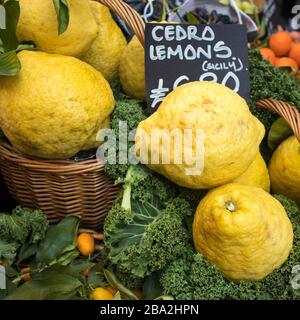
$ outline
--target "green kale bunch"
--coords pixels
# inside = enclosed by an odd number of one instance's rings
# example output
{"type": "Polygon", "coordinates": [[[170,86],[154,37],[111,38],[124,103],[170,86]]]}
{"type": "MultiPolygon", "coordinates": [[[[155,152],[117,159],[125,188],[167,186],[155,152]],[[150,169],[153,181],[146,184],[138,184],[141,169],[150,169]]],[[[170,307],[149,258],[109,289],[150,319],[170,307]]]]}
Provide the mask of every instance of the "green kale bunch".
{"type": "Polygon", "coordinates": [[[20,206],[13,210],[12,214],[8,214],[0,213],[0,258],[4,258],[10,261],[14,260],[17,254],[18,249],[26,242],[29,244],[34,244],[38,242],[44,238],[48,227],[47,217],[43,214],[41,210],[32,210],[20,207],[20,206]]]}
{"type": "Polygon", "coordinates": [[[214,266],[209,264],[205,259],[203,255],[195,252],[193,247],[189,246],[181,257],[173,260],[161,273],[160,279],[160,283],[163,289],[163,294],[167,295],[171,295],[180,300],[200,300],[205,299],[214,300],[227,299],[250,300],[263,300],[267,299],[276,300],[291,300],[300,298],[300,290],[294,290],[291,284],[293,267],[300,265],[300,211],[295,202],[292,201],[283,196],[275,196],[284,206],[294,227],[294,247],[288,259],[280,269],[274,271],[261,281],[242,281],[238,283],[231,282],[224,278],[223,274],[214,266]]]}

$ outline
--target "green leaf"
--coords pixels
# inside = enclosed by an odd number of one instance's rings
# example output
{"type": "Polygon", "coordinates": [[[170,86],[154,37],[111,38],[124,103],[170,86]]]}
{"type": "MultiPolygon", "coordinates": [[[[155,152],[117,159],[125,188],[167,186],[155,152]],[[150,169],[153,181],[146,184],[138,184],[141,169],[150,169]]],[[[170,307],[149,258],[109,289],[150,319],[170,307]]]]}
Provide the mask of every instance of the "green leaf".
{"type": "Polygon", "coordinates": [[[18,257],[17,264],[19,264],[25,260],[31,257],[37,253],[39,246],[38,244],[30,244],[26,242],[27,243],[24,243],[19,252],[18,257]]]}
{"type": "Polygon", "coordinates": [[[77,234],[80,218],[75,216],[71,216],[64,218],[61,222],[56,225],[50,226],[45,238],[40,244],[40,246],[36,256],[36,260],[38,264],[42,265],[46,265],[53,261],[57,261],[64,253],[75,250],[77,245],[77,234]]]}
{"type": "Polygon", "coordinates": [[[293,72],[294,70],[295,69],[289,66],[281,66],[283,67],[279,67],[279,69],[289,74],[293,72]]]}
{"type": "Polygon", "coordinates": [[[291,135],[293,134],[293,132],[290,126],[283,118],[280,118],[273,123],[269,132],[268,139],[268,145],[271,150],[274,150],[277,146],[291,135]]]}
{"type": "Polygon", "coordinates": [[[131,201],[131,206],[132,218],[131,222],[125,225],[120,225],[114,232],[110,234],[110,240],[111,244],[110,253],[112,257],[116,257],[125,250],[132,245],[140,243],[145,236],[147,232],[147,228],[153,223],[160,217],[161,213],[162,206],[157,198],[153,196],[153,201],[149,202],[141,202],[134,200],[131,201]]]}
{"type": "Polygon", "coordinates": [[[58,33],[59,35],[63,33],[67,30],[69,23],[69,13],[68,0],[53,0],[53,1],[57,15],[58,23],[58,33]]]}
{"type": "Polygon", "coordinates": [[[175,300],[174,297],[170,296],[161,296],[159,297],[153,300],[175,300]]]}
{"type": "Polygon", "coordinates": [[[104,287],[108,284],[104,275],[104,270],[103,263],[104,262],[100,261],[93,267],[88,275],[88,279],[87,280],[89,285],[94,289],[98,287],[104,287]]]}
{"type": "Polygon", "coordinates": [[[117,278],[114,273],[107,269],[104,269],[104,274],[107,280],[111,285],[114,289],[115,288],[123,294],[130,300],[139,300],[137,296],[130,290],[123,285],[117,278]]]}
{"type": "Polygon", "coordinates": [[[153,300],[156,298],[161,296],[162,294],[162,289],[160,285],[159,279],[159,275],[156,271],[156,273],[154,273],[145,279],[145,281],[143,285],[143,299],[146,300],[153,300]]]}
{"type": "Polygon", "coordinates": [[[11,52],[4,53],[0,53],[0,75],[5,76],[13,76],[17,75],[20,71],[21,69],[21,65],[19,60],[15,51],[9,51],[11,52]]]}
{"type": "Polygon", "coordinates": [[[1,48],[2,47],[5,53],[9,51],[14,50],[18,47],[19,42],[16,35],[16,31],[20,13],[20,10],[19,1],[11,0],[10,1],[6,1],[3,5],[5,9],[6,13],[6,28],[4,29],[0,29],[1,48]]]}
{"type": "Polygon", "coordinates": [[[55,299],[56,294],[58,299],[69,298],[71,293],[72,295],[79,290],[79,288],[84,285],[76,278],[66,274],[58,274],[56,273],[52,275],[46,274],[41,274],[39,278],[30,281],[25,283],[19,287],[11,294],[5,300],[46,300],[55,299]]]}
{"type": "Polygon", "coordinates": [[[113,300],[122,300],[121,294],[119,290],[115,295],[114,294],[113,300]]]}

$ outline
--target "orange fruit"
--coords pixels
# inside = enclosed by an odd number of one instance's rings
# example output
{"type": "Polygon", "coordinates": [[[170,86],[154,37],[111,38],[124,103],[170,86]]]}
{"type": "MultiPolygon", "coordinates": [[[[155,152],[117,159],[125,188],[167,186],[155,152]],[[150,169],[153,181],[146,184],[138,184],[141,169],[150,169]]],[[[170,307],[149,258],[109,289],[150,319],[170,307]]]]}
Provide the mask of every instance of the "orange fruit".
{"type": "Polygon", "coordinates": [[[297,62],[299,68],[300,66],[300,43],[294,43],[290,51],[289,56],[291,58],[297,62]]]}
{"type": "Polygon", "coordinates": [[[276,67],[280,68],[281,67],[290,67],[294,70],[291,73],[291,75],[295,75],[298,71],[299,70],[297,62],[293,59],[288,57],[282,57],[284,58],[279,58],[276,62],[276,67]]]}
{"type": "Polygon", "coordinates": [[[114,297],[108,290],[99,287],[94,290],[91,295],[91,300],[113,300],[113,296],[114,297]]]}
{"type": "Polygon", "coordinates": [[[275,62],[276,58],[275,54],[271,49],[267,48],[263,48],[259,49],[261,55],[263,59],[269,61],[271,64],[275,65],[275,62]]]}
{"type": "Polygon", "coordinates": [[[287,32],[283,31],[281,31],[272,35],[269,40],[269,48],[274,52],[276,56],[284,56],[288,54],[292,46],[292,39],[291,35],[287,32]]]}
{"type": "Polygon", "coordinates": [[[82,233],[78,236],[77,241],[77,245],[78,249],[83,256],[88,256],[93,253],[94,253],[95,247],[95,241],[91,234],[87,233],[82,233]]]}

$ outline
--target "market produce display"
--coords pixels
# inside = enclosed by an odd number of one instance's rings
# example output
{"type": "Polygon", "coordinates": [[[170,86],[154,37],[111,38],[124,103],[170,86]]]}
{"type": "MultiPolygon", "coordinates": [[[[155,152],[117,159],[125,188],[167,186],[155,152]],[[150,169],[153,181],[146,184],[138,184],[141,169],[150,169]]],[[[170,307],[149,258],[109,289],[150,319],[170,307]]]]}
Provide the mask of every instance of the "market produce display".
{"type": "MultiPolygon", "coordinates": [[[[45,170],[45,163],[75,165],[82,165],[78,173],[82,179],[95,179],[97,187],[105,192],[106,201],[115,200],[103,224],[91,231],[83,225],[83,212],[61,216],[59,223],[49,224],[47,213],[36,207],[34,200],[31,208],[0,203],[0,264],[5,270],[5,288],[0,290],[0,300],[299,300],[300,230],[300,143],[290,125],[276,113],[258,107],[256,103],[262,99],[272,99],[289,103],[300,113],[299,46],[287,31],[280,31],[269,37],[260,35],[249,46],[250,98],[248,102],[225,85],[206,81],[189,82],[174,88],[163,100],[156,111],[150,114],[146,103],[145,74],[145,50],[136,35],[130,39],[110,10],[98,1],[69,0],[59,1],[43,0],[21,1],[8,0],[3,4],[13,18],[6,32],[0,30],[0,143],[19,156],[40,162],[40,169],[45,170]],[[188,150],[181,149],[182,141],[176,141],[173,130],[182,135],[188,131],[185,141],[188,150]],[[113,181],[119,187],[114,198],[104,186],[113,181]],[[100,179],[91,172],[92,165],[103,172],[105,179],[100,179]],[[166,148],[160,130],[167,134],[169,144],[166,148]],[[164,163],[166,149],[170,158],[164,163]]],[[[147,1],[125,1],[140,13],[143,19],[163,22],[182,5],[182,1],[154,1],[151,13],[147,1]]],[[[200,9],[184,13],[182,22],[208,25],[235,23],[228,15],[200,9]]],[[[252,2],[236,1],[243,12],[259,19],[258,9],[252,2]]],[[[74,189],[65,191],[72,194],[71,208],[81,202],[80,191],[74,189]]],[[[49,171],[48,188],[56,188],[58,184],[49,171]]],[[[41,188],[36,173],[29,180],[36,181],[35,188],[41,188]]],[[[72,179],[61,169],[61,179],[72,179]]],[[[88,195],[84,201],[101,201],[88,195]]],[[[58,201],[46,192],[42,197],[50,197],[53,203],[58,201]]],[[[229,5],[228,1],[220,1],[223,7],[229,5]]],[[[0,170],[9,170],[3,164],[0,170]]]]}

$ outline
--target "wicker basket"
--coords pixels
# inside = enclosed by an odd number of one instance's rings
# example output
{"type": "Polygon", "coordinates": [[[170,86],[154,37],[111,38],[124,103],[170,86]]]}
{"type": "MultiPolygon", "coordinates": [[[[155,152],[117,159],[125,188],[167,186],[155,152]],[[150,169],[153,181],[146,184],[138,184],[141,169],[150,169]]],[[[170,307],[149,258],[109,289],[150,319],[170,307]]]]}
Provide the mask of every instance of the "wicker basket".
{"type": "MultiPolygon", "coordinates": [[[[91,160],[78,162],[70,161],[49,161],[31,158],[20,153],[8,144],[2,143],[0,146],[0,168],[9,191],[15,200],[23,206],[31,208],[39,208],[43,210],[51,223],[55,223],[69,215],[78,215],[82,217],[81,226],[88,228],[97,229],[101,227],[107,213],[111,207],[119,191],[119,187],[114,185],[113,181],[105,175],[103,164],[95,160],[91,160]]],[[[121,0],[102,0],[101,2],[108,7],[122,18],[136,35],[143,45],[144,42],[144,30],[145,26],[143,21],[137,12],[121,0]]]]}
{"type": "MultiPolygon", "coordinates": [[[[71,215],[80,215],[82,218],[82,226],[88,228],[96,229],[100,227],[120,188],[115,186],[112,180],[105,175],[102,164],[96,160],[91,160],[79,162],[67,161],[50,161],[35,159],[22,155],[10,146],[3,143],[0,147],[0,167],[6,183],[11,194],[16,201],[24,206],[41,208],[47,215],[51,223],[57,222],[66,216],[71,215]]],[[[137,12],[121,0],[101,0],[101,2],[121,17],[128,25],[136,35],[142,44],[144,44],[144,32],[145,26],[143,21],[137,12]]],[[[286,119],[291,126],[297,138],[300,142],[300,115],[298,111],[287,103],[270,100],[264,100],[257,103],[259,107],[267,108],[276,112],[286,119]]]]}

